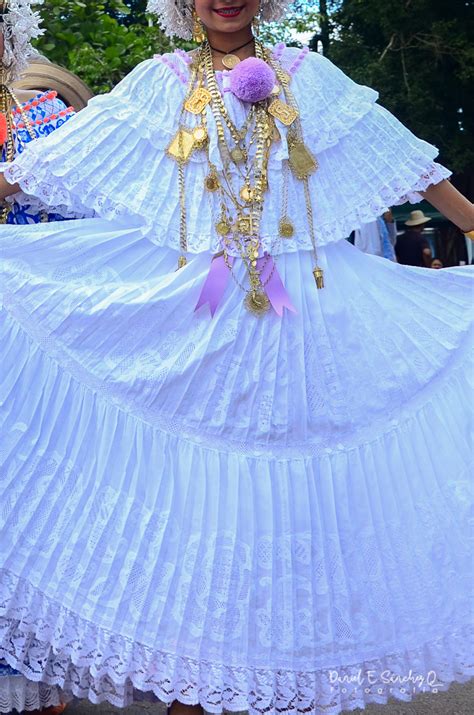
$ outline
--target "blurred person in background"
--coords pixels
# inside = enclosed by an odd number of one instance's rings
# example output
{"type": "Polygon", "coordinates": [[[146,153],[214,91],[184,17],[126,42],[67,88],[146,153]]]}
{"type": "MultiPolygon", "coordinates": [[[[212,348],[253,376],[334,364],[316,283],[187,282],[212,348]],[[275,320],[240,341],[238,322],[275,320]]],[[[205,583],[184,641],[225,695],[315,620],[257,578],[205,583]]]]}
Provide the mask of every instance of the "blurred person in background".
{"type": "Polygon", "coordinates": [[[414,266],[427,267],[431,267],[432,255],[430,246],[423,234],[426,225],[431,219],[424,214],[422,210],[415,210],[410,213],[410,218],[405,223],[407,229],[402,235],[398,236],[395,247],[395,251],[398,262],[402,264],[414,266]]]}

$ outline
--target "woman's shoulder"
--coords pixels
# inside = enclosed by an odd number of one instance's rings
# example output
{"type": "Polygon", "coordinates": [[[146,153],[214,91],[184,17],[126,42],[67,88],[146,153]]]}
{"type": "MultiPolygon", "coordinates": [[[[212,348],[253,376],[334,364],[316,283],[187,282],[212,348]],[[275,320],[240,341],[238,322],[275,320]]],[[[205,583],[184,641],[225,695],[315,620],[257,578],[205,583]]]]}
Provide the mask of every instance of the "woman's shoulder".
{"type": "Polygon", "coordinates": [[[164,100],[168,96],[182,93],[188,82],[189,73],[188,66],[192,61],[184,58],[185,52],[176,51],[157,54],[137,64],[114,88],[110,94],[130,99],[142,100],[152,96],[161,95],[164,100]]]}

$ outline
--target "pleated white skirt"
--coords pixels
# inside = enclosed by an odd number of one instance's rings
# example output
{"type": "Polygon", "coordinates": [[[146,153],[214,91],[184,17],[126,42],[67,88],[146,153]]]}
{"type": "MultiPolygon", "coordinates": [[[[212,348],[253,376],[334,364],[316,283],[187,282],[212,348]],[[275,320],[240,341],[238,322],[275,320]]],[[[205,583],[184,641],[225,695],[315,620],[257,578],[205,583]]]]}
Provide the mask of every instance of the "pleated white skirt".
{"type": "Polygon", "coordinates": [[[276,264],[298,313],[255,318],[244,309],[242,292],[230,280],[223,302],[212,320],[206,307],[193,312],[211,259],[200,253],[176,273],[176,253],[144,241],[138,228],[89,220],[2,229],[4,301],[2,315],[0,574],[0,655],[31,679],[59,685],[67,693],[124,706],[134,698],[134,689],[151,692],[162,701],[200,702],[209,712],[248,710],[253,714],[307,712],[330,715],[392,696],[406,700],[422,690],[441,690],[472,677],[472,505],[470,415],[472,372],[469,361],[472,289],[469,268],[438,271],[406,267],[363,254],[343,240],[320,250],[327,286],[318,292],[313,283],[311,253],[282,254],[276,264]]]}

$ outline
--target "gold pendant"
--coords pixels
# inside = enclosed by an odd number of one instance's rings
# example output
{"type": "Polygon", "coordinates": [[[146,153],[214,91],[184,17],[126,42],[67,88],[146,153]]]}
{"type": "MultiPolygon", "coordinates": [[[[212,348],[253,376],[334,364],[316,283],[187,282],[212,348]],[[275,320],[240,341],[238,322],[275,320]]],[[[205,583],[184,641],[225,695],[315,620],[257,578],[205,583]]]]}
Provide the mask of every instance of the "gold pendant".
{"type": "Polygon", "coordinates": [[[212,172],[206,176],[205,181],[205,188],[209,191],[213,192],[218,190],[220,186],[219,180],[217,174],[214,172],[212,172]]]}
{"type": "Polygon", "coordinates": [[[178,259],[178,270],[182,268],[187,265],[187,260],[185,256],[184,255],[180,255],[178,259]]]}
{"type": "Polygon", "coordinates": [[[240,196],[245,203],[249,203],[253,201],[253,192],[252,190],[249,186],[245,185],[241,188],[240,192],[240,196]]]}
{"type": "Polygon", "coordinates": [[[231,229],[231,225],[225,219],[221,219],[216,225],[216,230],[219,234],[223,236],[227,236],[230,233],[231,229]]]}
{"type": "Polygon", "coordinates": [[[231,154],[232,160],[236,163],[240,163],[244,161],[246,157],[245,154],[244,150],[243,150],[239,147],[235,147],[231,150],[231,154]]]}
{"type": "Polygon", "coordinates": [[[270,302],[265,292],[263,291],[249,291],[245,299],[245,306],[249,312],[256,316],[262,316],[269,310],[270,306],[270,302]]]}
{"type": "Polygon", "coordinates": [[[241,234],[246,235],[250,235],[252,232],[252,222],[250,217],[246,216],[240,216],[237,221],[237,229],[241,234]]]}
{"type": "Polygon", "coordinates": [[[207,140],[208,136],[207,131],[205,127],[200,125],[195,128],[192,133],[195,141],[196,146],[200,148],[200,147],[204,146],[207,140]]]}
{"type": "Polygon", "coordinates": [[[166,151],[169,156],[179,162],[187,162],[191,154],[195,147],[195,141],[192,133],[184,129],[180,128],[171,142],[166,151]]]}
{"type": "Polygon", "coordinates": [[[210,103],[212,98],[210,92],[206,88],[202,87],[197,87],[193,92],[184,104],[184,108],[188,111],[194,114],[198,114],[202,113],[206,106],[210,103]]]}
{"type": "Polygon", "coordinates": [[[239,57],[235,55],[231,54],[228,54],[223,57],[221,61],[224,67],[228,69],[232,69],[236,67],[240,62],[241,61],[239,57]]]}
{"type": "Polygon", "coordinates": [[[294,228],[293,224],[287,216],[281,218],[279,225],[279,234],[284,238],[292,238],[294,234],[294,228]]]}
{"type": "Polygon", "coordinates": [[[316,266],[313,270],[313,274],[316,284],[317,289],[321,289],[324,288],[324,277],[323,270],[318,266],[316,266]]]}
{"type": "Polygon", "coordinates": [[[289,164],[291,169],[297,178],[303,180],[316,171],[318,167],[318,164],[316,159],[311,152],[302,141],[295,141],[290,143],[289,148],[289,164]]]}
{"type": "Polygon", "coordinates": [[[277,119],[287,126],[289,126],[295,121],[299,114],[297,110],[279,99],[277,99],[272,102],[268,108],[268,112],[277,119]]]}

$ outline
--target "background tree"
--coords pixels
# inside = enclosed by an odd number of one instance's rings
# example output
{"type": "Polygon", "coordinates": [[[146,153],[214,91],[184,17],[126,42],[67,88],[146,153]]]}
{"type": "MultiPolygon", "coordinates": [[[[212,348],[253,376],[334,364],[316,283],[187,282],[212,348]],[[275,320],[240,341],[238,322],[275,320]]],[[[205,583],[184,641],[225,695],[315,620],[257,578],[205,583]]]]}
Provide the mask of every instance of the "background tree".
{"type": "Polygon", "coordinates": [[[474,164],[474,50],[472,39],[474,35],[474,3],[464,0],[384,0],[343,0],[330,17],[331,41],[328,48],[329,57],[357,81],[372,86],[380,91],[380,101],[418,135],[435,144],[440,150],[440,161],[458,172],[470,173],[474,164]]]}
{"type": "Polygon", "coordinates": [[[46,33],[36,44],[37,48],[52,61],[64,66],[81,77],[95,93],[107,92],[142,60],[150,57],[155,53],[162,52],[170,49],[170,42],[157,26],[148,23],[145,13],[146,0],[124,2],[120,0],[109,0],[102,2],[96,2],[92,0],[45,0],[42,10],[43,23],[46,33]]]}

